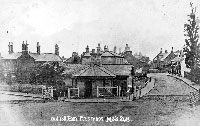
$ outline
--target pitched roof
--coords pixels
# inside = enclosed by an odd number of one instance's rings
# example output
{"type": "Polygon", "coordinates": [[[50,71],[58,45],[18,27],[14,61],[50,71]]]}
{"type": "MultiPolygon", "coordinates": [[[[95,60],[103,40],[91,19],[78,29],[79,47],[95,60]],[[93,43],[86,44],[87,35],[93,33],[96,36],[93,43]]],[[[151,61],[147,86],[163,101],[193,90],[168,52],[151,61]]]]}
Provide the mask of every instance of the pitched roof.
{"type": "MultiPolygon", "coordinates": [[[[35,53],[30,53],[28,54],[36,60],[34,61],[62,61],[62,60],[59,56],[52,53],[43,53],[39,54],[35,53]]],[[[17,52],[15,53],[16,52],[3,56],[3,59],[15,59],[19,58],[22,54],[21,52],[17,52]]]]}
{"type": "Polygon", "coordinates": [[[170,61],[174,62],[179,62],[183,60],[185,60],[181,57],[177,57],[179,56],[176,57],[170,61]]]}
{"type": "Polygon", "coordinates": [[[161,53],[160,55],[159,53],[160,61],[164,61],[166,58],[170,53],[161,53]]]}
{"type": "Polygon", "coordinates": [[[92,56],[89,54],[92,52],[86,53],[86,51],[83,55],[83,56],[88,57],[92,56]]]}
{"type": "Polygon", "coordinates": [[[104,67],[102,66],[93,65],[95,66],[91,66],[85,69],[84,69],[73,75],[75,77],[115,77],[115,74],[114,74],[110,71],[104,67]]]}
{"type": "Polygon", "coordinates": [[[3,56],[3,59],[15,59],[19,58],[22,54],[21,52],[13,52],[15,53],[8,54],[3,56]]]}
{"type": "Polygon", "coordinates": [[[65,72],[63,73],[70,75],[74,74],[84,69],[89,67],[89,65],[75,64],[66,64],[65,68],[65,72]]]}
{"type": "Polygon", "coordinates": [[[116,75],[123,76],[129,76],[131,72],[132,66],[134,65],[103,65],[104,67],[111,71],[116,75]]]}
{"type": "Polygon", "coordinates": [[[100,56],[105,57],[122,57],[122,56],[118,54],[111,51],[106,51],[101,53],[103,54],[100,56]]]}
{"type": "Polygon", "coordinates": [[[29,55],[33,57],[35,60],[36,61],[58,61],[58,62],[63,60],[61,59],[60,56],[57,55],[52,53],[43,53],[39,54],[35,53],[29,53],[29,55]]]}
{"type": "Polygon", "coordinates": [[[71,57],[65,60],[67,61],[64,62],[71,63],[73,62],[73,57],[71,57]]]}
{"type": "Polygon", "coordinates": [[[160,61],[164,61],[170,53],[166,52],[168,53],[160,53],[152,60],[157,60],[157,56],[160,61]]]}

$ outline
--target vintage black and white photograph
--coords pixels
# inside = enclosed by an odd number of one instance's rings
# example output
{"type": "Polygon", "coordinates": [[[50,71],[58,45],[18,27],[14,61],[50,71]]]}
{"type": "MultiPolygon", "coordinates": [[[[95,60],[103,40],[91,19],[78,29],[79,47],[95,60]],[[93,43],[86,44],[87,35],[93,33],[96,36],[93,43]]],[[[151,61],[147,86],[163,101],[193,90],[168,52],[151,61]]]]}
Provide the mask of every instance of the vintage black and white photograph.
{"type": "Polygon", "coordinates": [[[200,126],[200,43],[199,39],[200,11],[200,0],[0,0],[0,126],[200,126]]]}

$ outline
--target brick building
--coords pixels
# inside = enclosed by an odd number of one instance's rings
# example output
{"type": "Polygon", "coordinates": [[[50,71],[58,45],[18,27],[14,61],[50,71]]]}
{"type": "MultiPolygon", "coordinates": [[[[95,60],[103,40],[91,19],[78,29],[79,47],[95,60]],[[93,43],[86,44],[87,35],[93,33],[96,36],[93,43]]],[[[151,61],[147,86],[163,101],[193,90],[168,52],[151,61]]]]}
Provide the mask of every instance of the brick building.
{"type": "Polygon", "coordinates": [[[4,76],[6,77],[10,76],[8,77],[17,79],[19,82],[24,83],[29,83],[31,75],[37,66],[46,62],[54,62],[58,63],[63,61],[62,60],[59,55],[59,48],[57,44],[55,46],[55,53],[41,53],[40,50],[40,46],[38,41],[37,44],[37,51],[36,53],[32,53],[29,51],[28,50],[28,45],[27,40],[25,44],[23,40],[22,47],[22,52],[14,52],[13,49],[13,43],[11,42],[10,41],[8,46],[9,48],[8,54],[4,56],[3,55],[2,63],[4,76]]]}
{"type": "Polygon", "coordinates": [[[80,88],[80,95],[84,97],[96,97],[97,95],[97,86],[102,87],[109,86],[114,87],[119,86],[121,89],[121,94],[126,92],[129,84],[130,86],[132,83],[131,79],[131,75],[132,65],[128,63],[122,55],[116,53],[116,51],[109,51],[108,46],[104,46],[104,50],[101,49],[100,44],[98,44],[97,49],[98,50],[92,49],[90,52],[89,47],[89,46],[86,47],[86,51],[82,54],[81,58],[82,64],[67,64],[66,70],[66,74],[72,73],[71,74],[71,78],[66,78],[65,82],[67,85],[80,88]]]}
{"type": "Polygon", "coordinates": [[[168,52],[166,49],[165,52],[162,52],[162,47],[160,53],[158,54],[157,55],[153,60],[153,68],[165,69],[166,67],[167,66],[171,64],[171,60],[176,57],[175,53],[173,51],[173,46],[171,52],[168,52]]]}
{"type": "Polygon", "coordinates": [[[82,64],[90,64],[92,62],[97,62],[98,60],[102,60],[100,62],[103,64],[101,65],[112,64],[130,64],[125,60],[124,56],[121,55],[116,53],[115,51],[109,51],[108,46],[106,46],[105,44],[104,49],[103,51],[102,48],[101,49],[100,44],[98,44],[96,52],[95,53],[95,49],[92,49],[92,51],[89,51],[89,46],[87,45],[85,53],[84,51],[81,58],[82,58],[82,64]],[[93,61],[96,59],[97,61],[93,61]]]}

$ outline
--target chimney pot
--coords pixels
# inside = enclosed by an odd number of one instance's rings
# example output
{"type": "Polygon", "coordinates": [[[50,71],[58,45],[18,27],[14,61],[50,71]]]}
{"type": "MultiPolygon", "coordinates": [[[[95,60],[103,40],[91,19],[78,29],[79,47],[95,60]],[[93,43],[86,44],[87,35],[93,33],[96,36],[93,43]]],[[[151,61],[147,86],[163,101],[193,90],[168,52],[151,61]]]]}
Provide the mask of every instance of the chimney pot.
{"type": "Polygon", "coordinates": [[[96,53],[95,52],[95,49],[92,49],[92,54],[96,53]]]}
{"type": "Polygon", "coordinates": [[[38,41],[37,44],[37,54],[40,54],[40,46],[38,41]]]}
{"type": "Polygon", "coordinates": [[[162,52],[162,47],[160,52],[161,54],[162,52]]]}
{"type": "Polygon", "coordinates": [[[87,45],[86,49],[86,53],[89,53],[89,46],[87,45]]]}
{"type": "Polygon", "coordinates": [[[59,47],[56,43],[55,48],[55,55],[59,55],[59,47]]]}

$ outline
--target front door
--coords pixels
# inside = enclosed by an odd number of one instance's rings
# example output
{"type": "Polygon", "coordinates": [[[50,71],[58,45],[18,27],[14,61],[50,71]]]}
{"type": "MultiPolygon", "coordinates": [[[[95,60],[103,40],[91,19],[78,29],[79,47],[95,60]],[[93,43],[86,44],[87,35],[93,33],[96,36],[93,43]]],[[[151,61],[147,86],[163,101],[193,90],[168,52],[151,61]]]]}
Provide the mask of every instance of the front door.
{"type": "Polygon", "coordinates": [[[91,80],[87,80],[85,83],[85,96],[86,98],[91,97],[92,97],[92,81],[91,80]]]}

